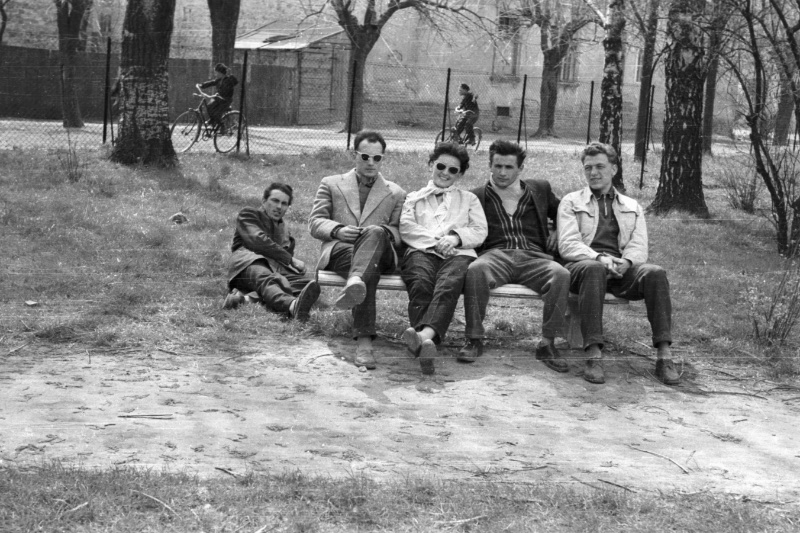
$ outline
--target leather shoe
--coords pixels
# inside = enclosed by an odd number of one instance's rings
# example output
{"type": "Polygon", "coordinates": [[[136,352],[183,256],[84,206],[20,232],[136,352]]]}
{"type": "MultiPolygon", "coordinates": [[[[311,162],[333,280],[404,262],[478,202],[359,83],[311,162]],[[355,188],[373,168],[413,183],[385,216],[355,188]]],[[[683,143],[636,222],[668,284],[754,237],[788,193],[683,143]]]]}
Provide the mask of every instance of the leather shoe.
{"type": "Polygon", "coordinates": [[[604,372],[601,359],[597,358],[592,358],[586,360],[583,376],[586,381],[596,384],[603,384],[605,381],[604,372]]]}
{"type": "Polygon", "coordinates": [[[536,348],[535,355],[536,359],[541,361],[552,370],[562,373],[568,372],[569,368],[567,363],[553,344],[549,344],[545,345],[541,345],[536,348]]]}
{"type": "Polygon", "coordinates": [[[335,303],[336,308],[343,310],[348,310],[362,303],[366,296],[366,284],[357,277],[350,277],[340,293],[335,303]]]}
{"type": "Polygon", "coordinates": [[[309,319],[311,308],[320,296],[320,287],[317,281],[310,281],[303,289],[295,301],[295,306],[293,318],[301,322],[305,322],[309,319]]]}
{"type": "Polygon", "coordinates": [[[435,343],[430,340],[424,340],[420,346],[419,359],[422,374],[427,375],[431,375],[435,373],[435,358],[437,355],[437,349],[435,343]]]}
{"type": "Polygon", "coordinates": [[[422,341],[418,333],[413,327],[409,327],[403,332],[401,337],[407,348],[408,353],[414,358],[419,357],[422,341]]]}
{"type": "Polygon", "coordinates": [[[372,347],[367,348],[359,346],[356,349],[354,364],[359,367],[363,366],[370,370],[375,369],[377,364],[372,347]]]}
{"type": "Polygon", "coordinates": [[[680,382],[680,377],[671,359],[658,359],[656,364],[655,375],[660,381],[666,385],[678,385],[680,382]]]}
{"type": "Polygon", "coordinates": [[[458,361],[470,363],[476,361],[483,353],[483,344],[481,339],[467,339],[465,344],[459,351],[457,357],[458,361]]]}
{"type": "Polygon", "coordinates": [[[237,289],[233,289],[226,297],[223,305],[223,309],[235,309],[245,302],[245,298],[243,294],[237,289]]]}

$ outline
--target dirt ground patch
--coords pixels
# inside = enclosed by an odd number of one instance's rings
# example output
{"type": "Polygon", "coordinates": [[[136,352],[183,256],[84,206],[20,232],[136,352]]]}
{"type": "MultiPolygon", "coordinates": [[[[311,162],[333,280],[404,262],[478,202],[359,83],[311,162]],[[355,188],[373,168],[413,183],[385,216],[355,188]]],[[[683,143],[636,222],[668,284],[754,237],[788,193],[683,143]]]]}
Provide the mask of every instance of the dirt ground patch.
{"type": "Polygon", "coordinates": [[[747,382],[696,357],[684,367],[684,384],[672,389],[651,378],[653,361],[638,354],[611,354],[606,364],[607,384],[599,387],[581,380],[579,360],[571,360],[570,374],[555,374],[522,350],[493,349],[471,366],[454,361],[455,348],[447,348],[433,379],[425,379],[399,343],[381,338],[378,370],[363,373],[349,362],[355,347],[350,341],[309,339],[290,343],[270,338],[243,346],[240,356],[132,350],[112,352],[30,343],[0,359],[0,422],[0,464],[24,465],[50,460],[103,468],[123,465],[195,472],[204,476],[292,470],[337,476],[363,473],[377,479],[408,474],[450,479],[479,478],[495,481],[581,483],[600,488],[623,487],[637,491],[721,492],[781,502],[800,500],[800,450],[797,431],[800,391],[764,382],[747,382]]]}

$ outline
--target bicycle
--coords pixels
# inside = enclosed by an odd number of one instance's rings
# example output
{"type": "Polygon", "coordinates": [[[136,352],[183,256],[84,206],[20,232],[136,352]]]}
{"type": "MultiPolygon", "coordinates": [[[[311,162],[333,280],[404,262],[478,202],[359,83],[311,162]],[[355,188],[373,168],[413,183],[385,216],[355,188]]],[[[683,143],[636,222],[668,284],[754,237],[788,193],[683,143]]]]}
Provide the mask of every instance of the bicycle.
{"type": "MultiPolygon", "coordinates": [[[[481,128],[477,127],[473,127],[475,140],[474,145],[468,145],[466,132],[462,130],[461,134],[456,134],[456,126],[450,126],[449,131],[449,136],[446,137],[446,131],[444,130],[439,132],[436,138],[435,143],[437,144],[444,141],[456,143],[467,146],[467,147],[477,151],[481,142],[483,133],[481,128]]],[[[460,115],[466,113],[475,113],[472,111],[456,111],[460,115]]],[[[450,116],[450,122],[452,122],[452,118],[450,116]]]]}
{"type": "MultiPolygon", "coordinates": [[[[173,146],[178,153],[185,153],[202,137],[203,141],[213,138],[216,151],[222,153],[228,153],[236,147],[239,130],[240,112],[232,109],[224,113],[218,122],[212,124],[207,105],[208,95],[194,93],[193,95],[203,99],[196,109],[190,109],[178,115],[171,128],[171,135],[173,146]]],[[[241,114],[241,142],[247,143],[247,126],[245,116],[241,114]]]]}

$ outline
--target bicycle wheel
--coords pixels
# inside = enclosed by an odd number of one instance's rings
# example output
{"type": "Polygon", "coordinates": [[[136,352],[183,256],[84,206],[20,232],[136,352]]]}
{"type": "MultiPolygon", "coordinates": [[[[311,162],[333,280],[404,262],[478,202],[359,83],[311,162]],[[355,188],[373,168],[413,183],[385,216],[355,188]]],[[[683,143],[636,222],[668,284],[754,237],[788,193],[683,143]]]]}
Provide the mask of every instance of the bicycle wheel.
{"type": "MultiPolygon", "coordinates": [[[[222,116],[221,121],[221,125],[217,126],[214,135],[214,142],[216,150],[221,153],[226,153],[232,151],[236,146],[239,129],[239,121],[240,113],[237,111],[229,111],[222,116]]],[[[247,130],[245,117],[241,117],[241,146],[244,146],[247,141],[247,130]]]]}
{"type": "Polygon", "coordinates": [[[477,127],[473,128],[475,140],[475,145],[470,147],[476,151],[477,151],[480,145],[482,138],[482,129],[477,127]]]}
{"type": "Polygon", "coordinates": [[[200,122],[200,118],[195,110],[188,110],[178,116],[171,128],[171,138],[174,148],[177,153],[184,153],[190,149],[193,144],[197,141],[201,129],[200,122]]]}

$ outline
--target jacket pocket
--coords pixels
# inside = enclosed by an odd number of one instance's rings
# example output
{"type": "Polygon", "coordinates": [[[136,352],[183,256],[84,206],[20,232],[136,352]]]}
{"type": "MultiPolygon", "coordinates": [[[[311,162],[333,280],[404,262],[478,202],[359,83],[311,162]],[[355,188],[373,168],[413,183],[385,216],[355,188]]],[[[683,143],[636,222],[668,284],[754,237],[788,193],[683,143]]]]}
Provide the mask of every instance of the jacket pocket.
{"type": "Polygon", "coordinates": [[[573,213],[577,221],[582,238],[584,241],[593,235],[596,229],[596,224],[595,217],[586,209],[582,207],[573,207],[573,213]]]}

